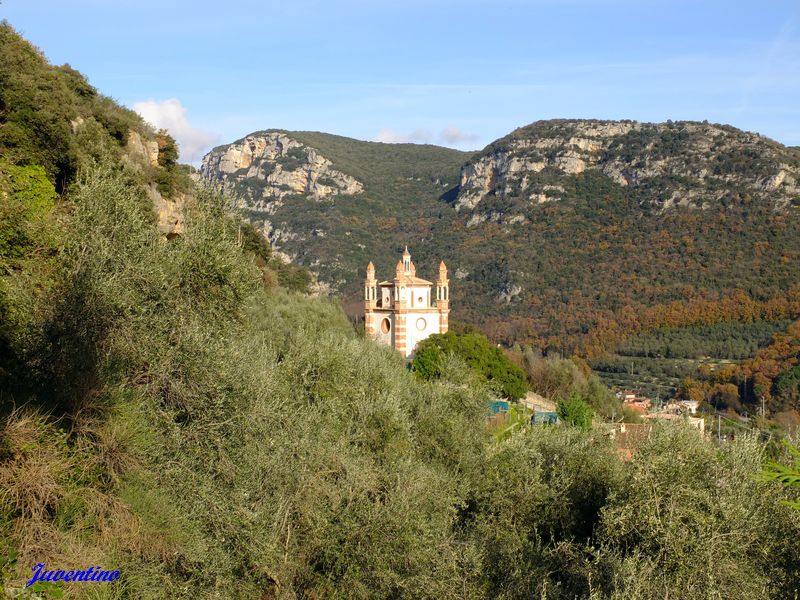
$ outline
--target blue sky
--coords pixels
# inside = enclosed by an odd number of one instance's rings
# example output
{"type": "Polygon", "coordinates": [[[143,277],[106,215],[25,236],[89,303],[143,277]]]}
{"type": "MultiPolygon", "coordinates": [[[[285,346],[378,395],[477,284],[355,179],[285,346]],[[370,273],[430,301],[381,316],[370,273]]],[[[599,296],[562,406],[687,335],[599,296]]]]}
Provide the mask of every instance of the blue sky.
{"type": "Polygon", "coordinates": [[[231,141],[257,129],[276,128],[324,131],[368,140],[430,142],[466,149],[478,149],[518,127],[539,119],[580,117],[656,121],[687,119],[727,123],[768,136],[789,145],[800,145],[800,2],[618,0],[480,1],[467,0],[337,1],[186,2],[182,0],[2,0],[0,14],[58,65],[67,62],[84,73],[98,89],[172,130],[182,145],[182,159],[196,162],[208,146],[231,141]]]}

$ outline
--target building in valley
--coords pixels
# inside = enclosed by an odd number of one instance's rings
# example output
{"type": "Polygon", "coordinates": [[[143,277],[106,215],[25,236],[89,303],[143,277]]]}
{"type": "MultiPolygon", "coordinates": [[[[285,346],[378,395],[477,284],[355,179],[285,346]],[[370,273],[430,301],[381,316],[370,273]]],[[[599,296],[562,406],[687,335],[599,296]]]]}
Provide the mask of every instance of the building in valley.
{"type": "Polygon", "coordinates": [[[366,334],[379,342],[390,346],[407,358],[411,358],[418,343],[433,334],[445,333],[448,329],[449,299],[449,284],[446,265],[441,261],[435,287],[432,282],[416,277],[416,270],[407,247],[397,265],[394,279],[377,283],[373,262],[368,264],[364,292],[366,334]]]}

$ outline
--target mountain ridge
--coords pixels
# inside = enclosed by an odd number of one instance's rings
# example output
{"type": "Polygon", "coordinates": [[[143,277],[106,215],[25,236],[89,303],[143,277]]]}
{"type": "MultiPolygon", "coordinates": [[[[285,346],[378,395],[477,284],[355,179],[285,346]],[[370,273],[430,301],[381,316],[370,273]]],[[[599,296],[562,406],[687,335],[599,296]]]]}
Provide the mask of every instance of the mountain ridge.
{"type": "MultiPolygon", "coordinates": [[[[778,208],[800,195],[797,181],[800,176],[800,164],[790,149],[761,135],[743,131],[731,126],[692,121],[657,123],[641,123],[633,121],[573,120],[558,119],[531,123],[490,144],[462,169],[458,207],[472,209],[489,193],[501,196],[522,196],[540,172],[552,168],[567,174],[577,174],[589,169],[596,169],[622,186],[652,184],[653,189],[642,200],[668,209],[675,201],[693,205],[694,194],[706,187],[718,192],[717,201],[726,190],[726,184],[744,185],[754,192],[776,192],[778,208]],[[656,196],[659,189],[672,189],[670,198],[656,196]]],[[[528,198],[538,203],[549,201],[550,197],[540,191],[528,198]]],[[[701,198],[705,203],[713,198],[701,198]]]]}
{"type": "MultiPolygon", "coordinates": [[[[373,259],[379,272],[391,269],[406,242],[423,268],[444,258],[455,272],[454,317],[479,326],[499,341],[544,343],[554,336],[573,349],[582,336],[624,307],[643,307],[701,298],[715,300],[742,290],[756,299],[783,295],[798,277],[798,225],[800,154],[766,137],[727,126],[695,122],[640,123],[633,121],[569,120],[534,121],[472,154],[434,146],[381,144],[314,132],[281,133],[329,160],[332,167],[355,178],[363,188],[356,194],[339,193],[320,202],[301,190],[255,206],[252,194],[264,194],[263,184],[244,173],[233,175],[203,169],[205,180],[221,181],[240,198],[240,207],[272,242],[292,259],[314,270],[330,291],[343,297],[351,315],[356,318],[363,267],[373,259]]],[[[206,157],[226,151],[227,144],[206,157]]]]}

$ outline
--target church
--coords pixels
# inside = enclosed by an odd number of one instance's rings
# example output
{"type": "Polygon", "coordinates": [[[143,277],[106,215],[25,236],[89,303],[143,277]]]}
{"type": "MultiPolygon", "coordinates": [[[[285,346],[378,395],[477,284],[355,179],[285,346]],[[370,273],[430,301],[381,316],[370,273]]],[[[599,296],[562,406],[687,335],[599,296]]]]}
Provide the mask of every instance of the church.
{"type": "Polygon", "coordinates": [[[449,284],[446,265],[441,261],[435,287],[435,299],[431,297],[433,283],[416,276],[416,270],[407,247],[397,265],[394,279],[377,283],[373,262],[368,264],[364,292],[366,334],[379,342],[392,347],[406,358],[411,358],[418,343],[433,334],[447,333],[448,327],[449,301],[449,284]]]}

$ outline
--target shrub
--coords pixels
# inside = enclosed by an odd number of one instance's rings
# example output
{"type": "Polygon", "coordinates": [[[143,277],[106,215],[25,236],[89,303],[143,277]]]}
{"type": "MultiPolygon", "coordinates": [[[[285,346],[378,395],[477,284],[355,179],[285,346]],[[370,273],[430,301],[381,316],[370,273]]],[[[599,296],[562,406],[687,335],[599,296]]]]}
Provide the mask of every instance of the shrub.
{"type": "Polygon", "coordinates": [[[54,209],[56,197],[55,190],[42,167],[35,165],[15,166],[0,159],[0,262],[22,258],[32,247],[43,223],[54,209]]]}
{"type": "MultiPolygon", "coordinates": [[[[784,442],[788,456],[794,463],[790,465],[786,465],[773,461],[768,463],[761,475],[763,480],[772,481],[777,481],[788,488],[800,488],[800,449],[789,442],[784,442]]],[[[800,500],[787,501],[788,505],[800,511],[800,500]]]]}
{"type": "Polygon", "coordinates": [[[573,392],[568,398],[559,400],[556,407],[556,411],[560,419],[564,422],[572,426],[582,430],[587,431],[591,429],[593,416],[593,411],[589,406],[577,393],[573,392]]]}
{"type": "Polygon", "coordinates": [[[432,335],[418,344],[412,366],[419,376],[424,379],[434,379],[440,377],[445,355],[451,353],[459,357],[488,381],[492,382],[505,397],[517,399],[525,395],[527,388],[523,371],[509,360],[500,349],[492,345],[486,337],[477,333],[458,334],[453,332],[432,335]]]}
{"type": "Polygon", "coordinates": [[[622,404],[584,362],[582,367],[577,364],[581,359],[542,358],[535,355],[530,348],[523,353],[523,362],[530,387],[535,392],[547,398],[554,400],[567,398],[574,394],[578,395],[599,414],[608,417],[622,414],[622,404]]]}

